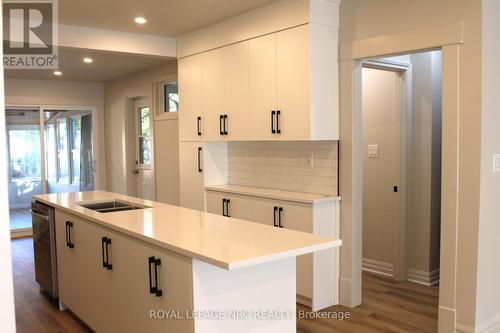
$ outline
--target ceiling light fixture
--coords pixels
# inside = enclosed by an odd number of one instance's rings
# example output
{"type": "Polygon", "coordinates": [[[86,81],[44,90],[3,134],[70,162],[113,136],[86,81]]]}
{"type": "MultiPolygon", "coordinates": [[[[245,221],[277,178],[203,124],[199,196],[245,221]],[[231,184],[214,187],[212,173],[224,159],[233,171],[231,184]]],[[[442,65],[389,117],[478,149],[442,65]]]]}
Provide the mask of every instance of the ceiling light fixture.
{"type": "Polygon", "coordinates": [[[84,57],[83,60],[83,62],[88,64],[93,62],[93,59],[89,57],[84,57]]]}
{"type": "Polygon", "coordinates": [[[62,72],[60,71],[54,71],[53,74],[57,76],[61,76],[62,74],[62,72]]]}
{"type": "Polygon", "coordinates": [[[135,23],[140,24],[141,24],[141,25],[146,23],[148,21],[143,17],[137,17],[134,19],[135,23]]]}

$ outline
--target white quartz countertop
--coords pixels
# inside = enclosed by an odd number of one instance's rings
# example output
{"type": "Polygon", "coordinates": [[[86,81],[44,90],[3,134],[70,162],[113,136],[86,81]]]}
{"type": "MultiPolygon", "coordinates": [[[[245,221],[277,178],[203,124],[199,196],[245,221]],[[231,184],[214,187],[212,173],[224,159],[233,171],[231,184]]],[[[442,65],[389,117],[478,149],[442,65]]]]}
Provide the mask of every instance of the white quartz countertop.
{"type": "Polygon", "coordinates": [[[155,202],[104,191],[66,193],[35,195],[34,199],[93,222],[155,245],[220,267],[229,270],[240,268],[337,247],[341,246],[341,240],[323,237],[317,235],[279,228],[170,205],[155,202]],[[108,213],[100,213],[83,207],[77,204],[81,202],[94,202],[114,200],[115,199],[152,207],[143,209],[108,213]]]}
{"type": "Polygon", "coordinates": [[[339,196],[333,196],[318,194],[285,191],[245,186],[231,185],[225,184],[227,185],[213,185],[205,186],[205,189],[215,191],[244,195],[267,198],[310,204],[316,204],[328,202],[337,201],[341,199],[339,196]]]}

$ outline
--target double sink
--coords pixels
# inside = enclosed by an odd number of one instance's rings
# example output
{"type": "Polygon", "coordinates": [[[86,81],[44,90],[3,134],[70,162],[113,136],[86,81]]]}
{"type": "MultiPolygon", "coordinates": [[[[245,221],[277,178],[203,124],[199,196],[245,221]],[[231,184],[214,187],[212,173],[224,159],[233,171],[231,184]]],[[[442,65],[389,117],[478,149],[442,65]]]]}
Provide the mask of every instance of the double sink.
{"type": "Polygon", "coordinates": [[[96,211],[100,213],[107,213],[123,211],[136,210],[138,209],[151,208],[147,206],[142,206],[128,202],[115,200],[111,201],[96,202],[86,203],[77,203],[82,207],[96,211]]]}

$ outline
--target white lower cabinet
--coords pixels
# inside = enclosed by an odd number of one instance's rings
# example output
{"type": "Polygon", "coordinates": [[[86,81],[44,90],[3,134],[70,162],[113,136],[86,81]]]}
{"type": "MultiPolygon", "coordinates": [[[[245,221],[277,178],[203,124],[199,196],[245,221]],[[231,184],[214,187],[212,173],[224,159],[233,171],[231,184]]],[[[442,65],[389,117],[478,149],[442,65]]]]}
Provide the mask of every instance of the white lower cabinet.
{"type": "Polygon", "coordinates": [[[183,207],[204,211],[204,182],[203,173],[204,169],[203,162],[203,151],[204,147],[202,142],[179,142],[179,163],[180,168],[179,172],[180,176],[180,206],[183,207]]]}
{"type": "MultiPolygon", "coordinates": [[[[229,199],[229,207],[235,207],[229,210],[230,216],[275,227],[322,235],[322,236],[340,238],[339,201],[324,202],[317,204],[310,204],[259,197],[248,195],[243,195],[211,190],[206,190],[207,212],[224,215],[227,209],[223,208],[229,199]]],[[[337,304],[339,300],[338,290],[339,280],[339,253],[337,248],[318,252],[297,257],[297,302],[309,306],[315,311],[337,304]]]]}
{"type": "Polygon", "coordinates": [[[194,332],[194,324],[193,320],[182,320],[159,318],[167,311],[179,311],[184,314],[188,310],[193,309],[191,259],[154,246],[71,215],[56,210],[56,219],[59,286],[59,300],[96,332],[194,332]],[[68,233],[74,246],[67,246],[68,233]],[[67,221],[72,224],[68,230],[67,221]]]}

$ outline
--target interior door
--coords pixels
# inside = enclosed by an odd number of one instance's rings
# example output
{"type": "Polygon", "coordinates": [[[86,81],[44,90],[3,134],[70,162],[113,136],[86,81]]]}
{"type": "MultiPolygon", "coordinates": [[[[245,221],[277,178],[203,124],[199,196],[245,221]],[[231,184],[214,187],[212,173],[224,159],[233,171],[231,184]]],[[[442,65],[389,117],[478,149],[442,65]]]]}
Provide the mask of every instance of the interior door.
{"type": "Polygon", "coordinates": [[[152,157],[152,142],[151,138],[152,116],[151,108],[150,108],[148,99],[137,99],[135,105],[135,119],[136,155],[136,169],[133,171],[136,176],[136,196],[145,199],[153,200],[153,188],[151,167],[152,157]]]}
{"type": "Polygon", "coordinates": [[[386,70],[369,68],[362,68],[362,76],[363,134],[364,153],[363,162],[363,258],[391,264],[395,263],[395,255],[397,227],[399,220],[399,194],[393,188],[399,184],[399,160],[397,150],[398,137],[397,132],[397,95],[398,73],[386,70]]]}
{"type": "Polygon", "coordinates": [[[249,127],[251,131],[248,138],[255,140],[272,140],[276,137],[272,132],[272,116],[271,112],[276,109],[277,101],[276,88],[277,90],[276,67],[276,34],[271,34],[249,40],[249,127]]]}

